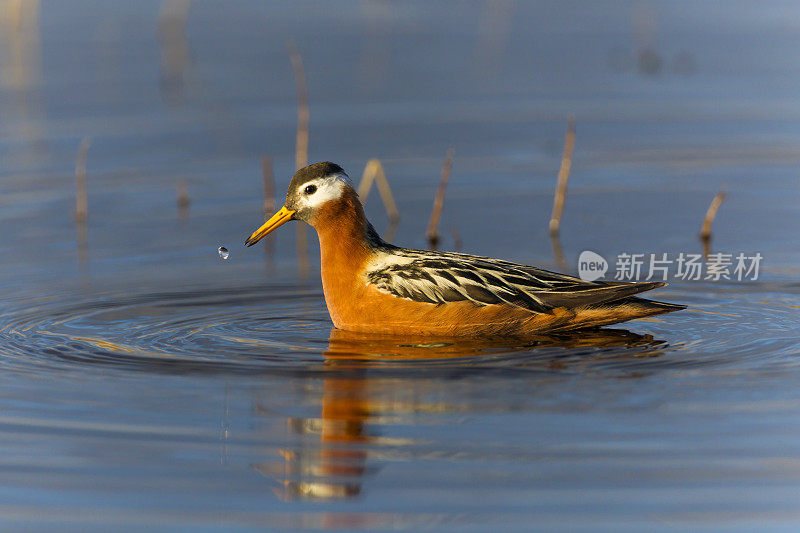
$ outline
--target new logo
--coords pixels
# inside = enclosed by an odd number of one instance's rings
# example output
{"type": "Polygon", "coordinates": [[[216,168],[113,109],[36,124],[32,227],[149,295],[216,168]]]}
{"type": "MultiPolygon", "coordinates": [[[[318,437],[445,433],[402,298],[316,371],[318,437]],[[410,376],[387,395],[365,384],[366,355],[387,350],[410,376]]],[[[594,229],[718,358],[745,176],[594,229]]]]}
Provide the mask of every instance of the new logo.
{"type": "Polygon", "coordinates": [[[608,262],[601,256],[594,252],[586,250],[580,254],[578,262],[578,274],[581,279],[589,282],[594,281],[604,276],[608,269],[608,262]]]}

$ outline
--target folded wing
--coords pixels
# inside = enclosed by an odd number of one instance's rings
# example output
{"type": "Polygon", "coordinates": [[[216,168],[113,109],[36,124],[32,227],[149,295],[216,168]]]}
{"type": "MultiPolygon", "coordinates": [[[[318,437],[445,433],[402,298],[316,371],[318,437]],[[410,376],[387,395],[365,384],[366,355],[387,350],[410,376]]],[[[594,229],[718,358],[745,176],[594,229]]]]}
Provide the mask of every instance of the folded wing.
{"type": "Polygon", "coordinates": [[[436,252],[421,253],[414,250],[394,249],[379,258],[366,272],[367,281],[380,290],[405,299],[436,304],[464,301],[469,301],[478,306],[505,304],[527,309],[534,312],[546,312],[558,307],[574,308],[615,301],[665,285],[661,282],[626,283],[612,282],[587,282],[574,277],[510,262],[463,254],[436,252]]]}

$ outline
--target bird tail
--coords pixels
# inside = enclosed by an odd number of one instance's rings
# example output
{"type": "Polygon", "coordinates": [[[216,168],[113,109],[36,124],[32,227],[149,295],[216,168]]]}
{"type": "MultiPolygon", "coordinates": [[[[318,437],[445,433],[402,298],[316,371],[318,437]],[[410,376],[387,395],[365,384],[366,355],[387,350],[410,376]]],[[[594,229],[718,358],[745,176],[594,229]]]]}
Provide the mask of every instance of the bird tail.
{"type": "Polygon", "coordinates": [[[552,331],[565,331],[583,328],[602,326],[626,321],[654,316],[670,312],[686,309],[685,305],[662,302],[636,297],[631,297],[614,301],[595,304],[571,310],[576,314],[568,323],[552,331]]]}

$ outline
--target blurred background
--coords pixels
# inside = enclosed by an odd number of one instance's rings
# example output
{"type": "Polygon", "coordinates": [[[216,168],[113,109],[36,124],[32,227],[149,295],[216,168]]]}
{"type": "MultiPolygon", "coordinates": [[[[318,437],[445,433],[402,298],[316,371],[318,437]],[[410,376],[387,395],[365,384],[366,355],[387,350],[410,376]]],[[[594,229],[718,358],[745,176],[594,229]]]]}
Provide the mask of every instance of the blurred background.
{"type": "Polygon", "coordinates": [[[517,529],[636,531],[654,524],[725,531],[742,524],[791,529],[800,520],[797,364],[800,156],[800,8],[796,2],[603,1],[418,1],[0,0],[0,451],[1,525],[47,529],[63,522],[83,531],[160,526],[166,529],[346,529],[491,527],[501,521],[517,529]],[[579,252],[592,249],[612,262],[619,253],[701,253],[700,224],[717,191],[728,193],[713,225],[713,252],[763,254],[758,282],[675,282],[654,296],[693,308],[605,335],[515,343],[438,345],[335,337],[322,298],[316,237],[289,225],[252,250],[241,244],[281,200],[299,160],[337,162],[359,183],[369,160],[379,158],[400,214],[393,227],[376,190],[370,194],[366,211],[378,231],[404,246],[426,248],[426,229],[448,149],[455,153],[439,228],[442,247],[575,272],[579,252]],[[575,146],[558,247],[550,241],[548,226],[569,116],[575,116],[575,146]],[[307,92],[308,152],[298,156],[298,124],[307,92]],[[263,172],[274,178],[275,206],[265,205],[263,172]]]}
{"type": "MultiPolygon", "coordinates": [[[[75,201],[74,166],[81,140],[87,138],[89,266],[95,274],[105,273],[112,257],[163,266],[166,255],[201,266],[220,244],[231,248],[237,263],[261,261],[257,254],[243,255],[237,245],[262,218],[261,158],[269,155],[273,163],[278,202],[295,167],[298,92],[289,52],[295,48],[303,64],[309,98],[309,161],[331,160],[342,165],[358,183],[368,158],[381,159],[403,217],[396,239],[408,245],[424,245],[424,230],[447,148],[455,148],[455,160],[441,229],[452,248],[454,227],[466,250],[534,262],[552,259],[546,231],[568,114],[576,117],[577,139],[562,230],[563,243],[570,265],[584,248],[602,253],[690,250],[707,205],[721,187],[731,194],[718,220],[718,246],[733,252],[765,248],[771,266],[789,266],[781,246],[773,248],[764,239],[796,224],[798,145],[798,11],[794,4],[658,2],[518,2],[398,3],[389,1],[260,3],[256,2],[53,2],[3,0],[0,51],[3,183],[4,260],[18,262],[45,255],[59,264],[58,277],[75,270],[75,235],[68,220],[75,201]],[[176,187],[192,198],[188,224],[176,220],[176,187]],[[755,200],[769,196],[769,216],[755,200]]],[[[368,213],[380,230],[388,219],[376,197],[368,213]]],[[[293,230],[277,235],[278,248],[293,249],[293,230]]]]}

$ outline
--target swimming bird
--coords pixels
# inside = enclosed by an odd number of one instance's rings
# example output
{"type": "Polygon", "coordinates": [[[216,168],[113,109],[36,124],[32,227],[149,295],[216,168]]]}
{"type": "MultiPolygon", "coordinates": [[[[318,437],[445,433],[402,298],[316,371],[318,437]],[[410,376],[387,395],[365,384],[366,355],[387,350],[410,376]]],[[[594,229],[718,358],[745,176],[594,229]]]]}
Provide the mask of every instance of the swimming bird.
{"type": "Polygon", "coordinates": [[[686,308],[682,305],[645,300],[634,295],[667,285],[663,282],[589,282],[570,276],[507,261],[465,254],[403,248],[383,241],[367,219],[357,193],[345,171],[338,164],[322,161],[297,170],[290,182],[284,206],[248,237],[245,244],[251,246],[289,220],[301,220],[315,228],[319,238],[321,254],[321,274],[325,300],[335,328],[358,332],[410,335],[463,336],[522,336],[600,326],[656,315],[686,308]]]}

